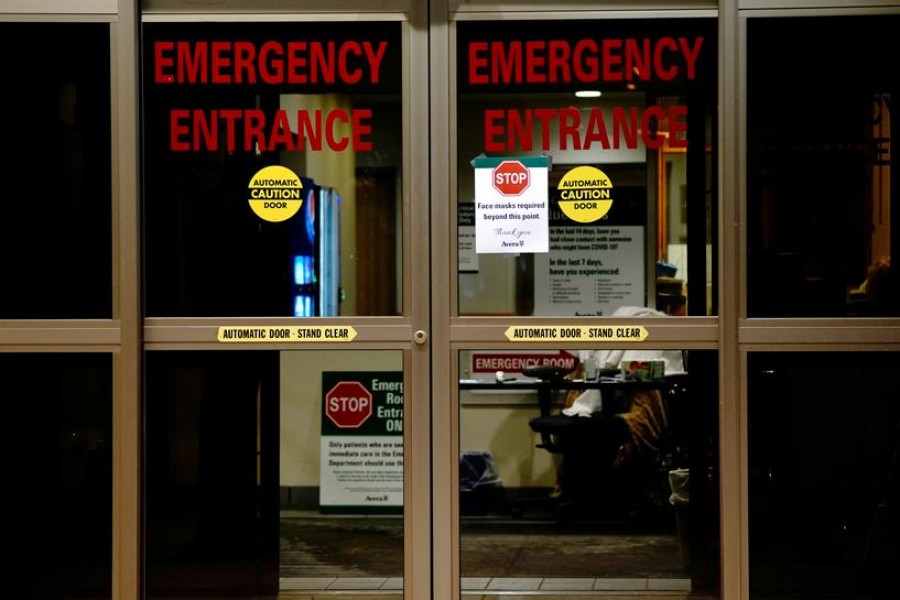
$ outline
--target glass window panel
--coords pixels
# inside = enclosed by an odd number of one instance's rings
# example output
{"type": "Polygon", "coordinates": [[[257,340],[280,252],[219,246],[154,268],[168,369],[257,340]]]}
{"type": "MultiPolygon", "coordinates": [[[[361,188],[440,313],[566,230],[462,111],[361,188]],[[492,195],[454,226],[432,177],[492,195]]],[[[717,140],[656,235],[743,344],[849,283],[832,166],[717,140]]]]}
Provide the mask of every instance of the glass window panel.
{"type": "Polygon", "coordinates": [[[149,316],[316,316],[400,314],[402,203],[401,35],[399,22],[345,23],[144,23],[144,215],[147,310],[149,316]]]}
{"type": "Polygon", "coordinates": [[[749,355],[749,486],[750,582],[752,598],[824,597],[850,599],[889,597],[894,593],[896,570],[900,556],[898,508],[900,444],[900,408],[897,381],[888,375],[900,367],[900,356],[895,352],[753,353],[749,355]]]}
{"type": "Polygon", "coordinates": [[[582,594],[648,590],[690,592],[697,597],[719,597],[719,513],[718,496],[717,357],[714,351],[595,351],[557,349],[553,350],[473,350],[460,352],[460,534],[462,589],[473,593],[485,578],[493,578],[492,591],[551,590],[582,594]],[[640,380],[643,372],[653,380],[640,380]]]}
{"type": "Polygon", "coordinates": [[[714,315],[715,161],[716,20],[656,20],[459,22],[457,26],[457,122],[459,290],[460,315],[610,315],[621,306],[650,306],[673,314],[714,315]]]}
{"type": "Polygon", "coordinates": [[[111,200],[110,53],[109,25],[96,23],[65,24],[0,22],[0,69],[3,73],[6,91],[0,95],[0,114],[4,116],[3,135],[5,151],[0,166],[4,212],[0,225],[0,275],[3,281],[3,292],[0,296],[0,318],[109,318],[111,314],[112,283],[111,268],[111,200]]]}
{"type": "Polygon", "coordinates": [[[173,593],[207,595],[214,592],[228,598],[239,590],[262,591],[277,589],[278,496],[271,465],[273,431],[277,422],[277,354],[241,352],[202,353],[151,353],[147,354],[145,414],[145,544],[147,597],[162,597],[173,593]]]}
{"type": "Polygon", "coordinates": [[[896,285],[890,278],[891,247],[897,234],[891,207],[897,197],[896,168],[891,159],[891,105],[899,84],[891,58],[898,54],[897,30],[900,25],[900,15],[764,19],[747,20],[747,106],[748,314],[752,317],[838,317],[895,316],[900,314],[896,285]]]}
{"type": "Polygon", "coordinates": [[[391,597],[403,596],[403,389],[402,354],[397,351],[258,351],[257,352],[152,352],[147,354],[146,447],[146,564],[148,598],[195,596],[224,598],[267,597],[280,593],[379,589],[391,597]]]}
{"type": "Polygon", "coordinates": [[[4,551],[4,573],[0,581],[0,597],[42,600],[64,598],[111,599],[112,568],[112,357],[105,354],[0,354],[0,379],[4,386],[4,434],[0,438],[0,467],[4,475],[3,492],[0,496],[0,542],[4,551]]]}

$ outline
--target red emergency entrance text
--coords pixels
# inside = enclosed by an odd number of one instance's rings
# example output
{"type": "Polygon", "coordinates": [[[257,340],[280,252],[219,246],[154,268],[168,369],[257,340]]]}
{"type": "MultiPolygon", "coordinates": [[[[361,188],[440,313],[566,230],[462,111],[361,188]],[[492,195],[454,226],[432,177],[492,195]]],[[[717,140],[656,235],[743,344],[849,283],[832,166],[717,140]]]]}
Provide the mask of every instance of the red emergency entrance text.
{"type": "Polygon", "coordinates": [[[224,150],[230,152],[240,150],[248,152],[258,149],[262,151],[320,151],[324,148],[335,151],[341,151],[351,148],[355,151],[372,151],[371,129],[372,111],[368,109],[314,111],[298,110],[293,116],[283,110],[276,110],[271,120],[267,120],[266,112],[257,109],[241,110],[192,110],[178,109],[170,112],[170,138],[172,151],[213,151],[224,150]],[[243,144],[238,147],[238,134],[243,144]]]}
{"type": "Polygon", "coordinates": [[[475,41],[468,44],[468,84],[473,85],[508,84],[589,83],[644,81],[671,81],[681,77],[692,81],[696,76],[696,66],[704,38],[699,36],[692,39],[681,37],[664,37],[657,39],[605,39],[502,41],[475,41]]]}
{"type": "Polygon", "coordinates": [[[687,106],[673,105],[664,109],[658,106],[650,106],[644,109],[617,107],[612,108],[610,113],[611,128],[606,125],[604,110],[598,108],[582,111],[576,108],[488,109],[484,111],[484,149],[489,152],[534,151],[536,144],[540,150],[571,150],[638,148],[639,142],[649,149],[661,149],[666,142],[666,136],[670,148],[686,148],[687,106]],[[659,132],[659,123],[666,122],[667,132],[659,132]],[[558,135],[553,134],[555,124],[558,135]]]}
{"type": "Polygon", "coordinates": [[[364,81],[373,84],[379,83],[381,64],[387,48],[387,42],[353,41],[294,41],[284,42],[271,40],[258,44],[247,41],[216,41],[210,42],[158,41],[153,44],[154,62],[154,82],[158,84],[198,84],[237,85],[262,83],[267,85],[356,84],[364,81]]]}

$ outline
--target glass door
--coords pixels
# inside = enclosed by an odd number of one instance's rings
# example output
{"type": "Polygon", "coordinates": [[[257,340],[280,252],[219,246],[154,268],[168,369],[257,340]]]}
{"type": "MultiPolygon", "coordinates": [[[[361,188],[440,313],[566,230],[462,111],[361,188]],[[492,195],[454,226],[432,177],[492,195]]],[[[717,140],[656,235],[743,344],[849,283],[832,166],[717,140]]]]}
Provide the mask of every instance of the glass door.
{"type": "Polygon", "coordinates": [[[143,208],[145,330],[144,363],[144,565],[146,597],[282,598],[356,594],[408,600],[430,596],[430,512],[416,509],[430,503],[428,450],[430,431],[427,295],[428,257],[413,250],[427,232],[427,164],[411,149],[428,143],[412,120],[426,99],[422,33],[413,26],[418,8],[366,13],[275,14],[255,5],[253,14],[182,15],[150,10],[142,21],[143,208]]]}
{"type": "Polygon", "coordinates": [[[343,593],[376,590],[393,598],[404,598],[406,533],[406,425],[404,352],[400,350],[272,350],[256,351],[154,351],[147,354],[146,531],[148,597],[169,597],[173,594],[243,598],[249,593],[264,597],[286,597],[306,593],[343,593]]]}
{"type": "Polygon", "coordinates": [[[701,12],[672,15],[544,12],[493,13],[488,8],[448,11],[445,36],[433,35],[434,54],[452,57],[446,65],[432,64],[432,77],[447,76],[449,99],[433,100],[432,113],[446,109],[451,116],[448,126],[433,124],[433,137],[447,142],[448,177],[435,165],[433,178],[448,197],[433,200],[450,231],[433,233],[436,246],[450,248],[448,260],[434,259],[433,313],[442,315],[446,344],[435,343],[435,386],[452,390],[450,397],[435,396],[435,412],[450,423],[449,432],[435,434],[435,450],[451,465],[449,483],[436,479],[435,511],[450,518],[435,521],[436,536],[451,540],[447,571],[435,570],[437,598],[477,598],[493,594],[523,594],[556,598],[625,593],[719,597],[719,536],[717,283],[715,275],[717,27],[715,15],[701,12]]]}

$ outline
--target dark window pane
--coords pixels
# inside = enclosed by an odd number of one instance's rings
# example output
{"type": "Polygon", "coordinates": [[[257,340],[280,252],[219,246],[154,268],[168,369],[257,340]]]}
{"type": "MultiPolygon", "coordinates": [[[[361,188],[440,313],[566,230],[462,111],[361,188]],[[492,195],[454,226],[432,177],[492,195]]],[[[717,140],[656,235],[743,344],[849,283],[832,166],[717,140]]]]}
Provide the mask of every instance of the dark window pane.
{"type": "Polygon", "coordinates": [[[244,598],[273,597],[281,590],[337,589],[402,590],[403,564],[403,436],[402,355],[397,351],[287,351],[237,352],[148,352],[145,443],[145,532],[146,586],[148,598],[189,597],[244,598]],[[368,415],[352,410],[325,411],[327,396],[332,393],[338,402],[360,406],[349,383],[362,385],[372,395],[368,415]]]}
{"type": "Polygon", "coordinates": [[[896,570],[900,562],[900,503],[900,408],[897,379],[892,377],[900,365],[900,355],[892,352],[865,352],[857,353],[754,353],[749,356],[749,414],[750,578],[753,598],[823,597],[857,599],[890,597],[893,593],[896,570]]]}
{"type": "Polygon", "coordinates": [[[4,215],[0,222],[0,277],[4,283],[0,300],[0,318],[107,318],[111,316],[111,181],[109,25],[103,24],[63,24],[1,23],[0,28],[0,66],[6,92],[0,95],[0,113],[3,117],[4,158],[0,163],[4,215]]]}
{"type": "Polygon", "coordinates": [[[100,354],[0,354],[0,379],[4,387],[4,433],[0,438],[0,470],[4,476],[3,492],[0,496],[0,528],[4,559],[3,575],[0,579],[0,598],[59,599],[79,598],[102,599],[111,598],[112,522],[112,379],[111,356],[100,354]]]}
{"type": "Polygon", "coordinates": [[[148,598],[170,597],[174,594],[226,597],[263,594],[277,590],[277,482],[277,464],[269,446],[257,447],[259,439],[271,445],[273,419],[277,419],[277,353],[220,352],[216,353],[148,353],[147,362],[145,469],[146,523],[145,534],[147,589],[148,598]]]}
{"type": "Polygon", "coordinates": [[[897,216],[892,207],[898,194],[896,161],[891,161],[891,101],[897,97],[898,75],[893,60],[900,52],[896,33],[900,27],[898,14],[860,17],[753,19],[748,22],[747,85],[748,314],[752,317],[798,317],[893,316],[900,314],[896,284],[890,277],[890,254],[899,228],[891,226],[897,216]]]}
{"type": "Polygon", "coordinates": [[[401,36],[399,23],[215,24],[149,24],[144,25],[143,129],[144,133],[144,217],[147,315],[152,316],[284,316],[400,315],[402,182],[401,36]],[[280,175],[262,169],[276,167],[280,175]]]}

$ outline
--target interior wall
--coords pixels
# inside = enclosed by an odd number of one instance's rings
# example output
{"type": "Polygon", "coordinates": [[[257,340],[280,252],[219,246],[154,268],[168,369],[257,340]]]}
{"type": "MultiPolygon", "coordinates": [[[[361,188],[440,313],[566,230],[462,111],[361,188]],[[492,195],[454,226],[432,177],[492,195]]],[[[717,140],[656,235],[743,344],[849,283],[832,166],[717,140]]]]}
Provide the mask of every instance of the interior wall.
{"type": "Polygon", "coordinates": [[[402,352],[389,350],[379,351],[345,350],[287,350],[280,353],[280,486],[285,487],[315,487],[319,485],[320,469],[320,448],[322,408],[322,372],[402,371],[402,352]]]}
{"type": "Polygon", "coordinates": [[[552,454],[535,446],[540,441],[538,436],[531,431],[528,421],[539,415],[536,397],[523,394],[511,394],[505,404],[468,404],[469,400],[477,402],[477,397],[470,392],[463,392],[464,401],[460,411],[460,451],[488,451],[493,458],[504,487],[551,487],[555,481],[555,470],[552,454]]]}
{"type": "MultiPolygon", "coordinates": [[[[528,424],[529,420],[540,415],[536,392],[497,391],[491,390],[462,390],[460,394],[460,451],[489,452],[493,458],[504,487],[551,487],[555,481],[555,469],[552,456],[545,450],[535,447],[541,441],[528,424]]],[[[471,351],[461,351],[459,361],[460,369],[459,378],[470,379],[471,351]]]]}
{"type": "MultiPolygon", "coordinates": [[[[280,486],[285,487],[315,487],[319,485],[322,397],[321,372],[326,371],[402,371],[402,355],[400,351],[366,351],[332,350],[327,351],[291,350],[280,353],[280,486]]],[[[534,446],[540,441],[527,422],[539,414],[535,394],[507,394],[500,399],[463,391],[460,413],[460,451],[489,451],[494,458],[504,485],[508,487],[552,486],[555,473],[551,454],[534,446]]]]}

